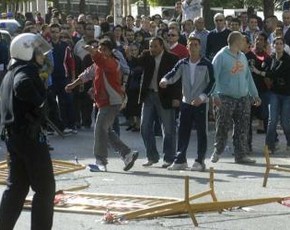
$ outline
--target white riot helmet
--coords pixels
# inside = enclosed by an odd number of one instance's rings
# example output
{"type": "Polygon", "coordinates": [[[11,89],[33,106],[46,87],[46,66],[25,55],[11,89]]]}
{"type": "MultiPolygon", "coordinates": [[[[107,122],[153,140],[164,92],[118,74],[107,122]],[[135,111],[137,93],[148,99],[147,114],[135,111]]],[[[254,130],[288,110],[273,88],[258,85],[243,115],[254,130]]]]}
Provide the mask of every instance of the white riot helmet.
{"type": "Polygon", "coordinates": [[[11,58],[24,61],[31,61],[33,57],[35,50],[39,51],[40,52],[45,55],[48,51],[49,52],[52,48],[48,42],[43,38],[39,35],[31,33],[22,33],[24,34],[17,35],[12,41],[10,47],[10,52],[11,58]]]}

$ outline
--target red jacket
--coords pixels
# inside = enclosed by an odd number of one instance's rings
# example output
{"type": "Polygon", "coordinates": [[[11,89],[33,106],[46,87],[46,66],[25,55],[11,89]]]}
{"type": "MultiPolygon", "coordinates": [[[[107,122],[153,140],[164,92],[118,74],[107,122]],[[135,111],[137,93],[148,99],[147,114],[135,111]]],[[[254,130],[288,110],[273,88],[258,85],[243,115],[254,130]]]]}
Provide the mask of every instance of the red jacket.
{"type": "Polygon", "coordinates": [[[95,101],[98,107],[102,107],[106,106],[111,105],[112,101],[112,97],[115,97],[114,99],[119,99],[120,105],[124,94],[123,90],[121,86],[121,74],[119,64],[115,58],[111,57],[106,57],[98,52],[92,57],[96,65],[95,72],[94,84],[95,96],[95,101]],[[105,80],[106,79],[110,87],[106,87],[105,80]],[[116,94],[121,97],[119,98],[115,98],[116,94]]]}
{"type": "Polygon", "coordinates": [[[187,58],[189,55],[189,53],[186,47],[186,46],[183,45],[178,43],[173,49],[170,49],[171,52],[177,56],[178,56],[179,59],[187,58]]]}

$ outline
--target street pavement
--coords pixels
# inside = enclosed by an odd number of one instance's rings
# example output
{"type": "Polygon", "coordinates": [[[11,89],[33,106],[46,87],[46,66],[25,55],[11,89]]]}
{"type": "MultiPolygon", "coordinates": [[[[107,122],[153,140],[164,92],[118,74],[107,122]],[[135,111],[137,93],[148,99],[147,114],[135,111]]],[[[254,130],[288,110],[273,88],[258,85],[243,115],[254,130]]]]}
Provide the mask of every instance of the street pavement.
{"type": "MultiPolygon", "coordinates": [[[[146,168],[141,165],[146,161],[144,146],[140,134],[135,132],[127,131],[121,126],[121,139],[134,149],[139,151],[139,157],[134,166],[129,172],[122,171],[123,163],[116,152],[111,150],[109,156],[108,172],[91,172],[87,169],[67,174],[56,176],[57,190],[65,189],[77,186],[88,185],[90,186],[80,192],[117,194],[182,198],[184,197],[184,176],[190,176],[190,193],[195,194],[207,190],[209,186],[209,168],[214,166],[215,190],[218,200],[229,200],[284,196],[290,196],[290,173],[271,171],[266,188],[262,187],[263,177],[265,169],[265,161],[263,156],[264,134],[256,134],[254,129],[253,142],[253,152],[252,157],[258,161],[255,165],[243,165],[235,164],[232,154],[231,134],[229,133],[229,146],[218,163],[214,164],[208,161],[213,149],[214,130],[212,123],[209,127],[208,149],[206,163],[207,168],[206,172],[178,171],[171,171],[161,168],[162,161],[151,167],[146,168]]],[[[234,230],[249,230],[253,229],[274,230],[284,230],[290,229],[290,208],[277,203],[234,209],[220,213],[199,213],[195,215],[200,226],[195,229],[234,230]]],[[[194,228],[191,218],[187,215],[150,219],[124,221],[119,224],[105,224],[101,222],[102,215],[79,214],[55,212],[53,230],[89,230],[94,229],[103,230],[108,229],[113,230],[117,229],[134,230],[185,230],[194,228]]],[[[75,157],[82,164],[94,163],[93,148],[93,129],[82,129],[75,135],[68,136],[63,139],[57,135],[49,137],[50,143],[55,149],[51,153],[52,158],[75,162],[75,157]]],[[[290,154],[285,152],[286,142],[283,133],[279,131],[279,145],[280,151],[272,157],[272,163],[290,165],[290,154]]],[[[26,209],[21,215],[14,230],[30,230],[30,212],[26,209]]],[[[188,151],[188,162],[189,166],[193,165],[196,154],[196,134],[193,130],[188,151]]],[[[207,196],[193,202],[210,202],[212,198],[207,196]]],[[[1,147],[1,160],[5,160],[5,149],[3,141],[1,147]]],[[[162,149],[161,138],[157,137],[158,149],[162,149]]],[[[0,185],[0,195],[6,186],[0,185]]]]}

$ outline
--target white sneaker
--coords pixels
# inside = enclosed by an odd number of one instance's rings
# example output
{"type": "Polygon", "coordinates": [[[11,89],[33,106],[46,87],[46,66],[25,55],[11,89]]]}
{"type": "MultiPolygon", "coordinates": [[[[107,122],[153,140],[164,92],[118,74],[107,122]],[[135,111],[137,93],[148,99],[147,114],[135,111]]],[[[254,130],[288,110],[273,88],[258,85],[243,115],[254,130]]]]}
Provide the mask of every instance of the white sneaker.
{"type": "Polygon", "coordinates": [[[78,130],[76,129],[72,129],[71,133],[73,134],[77,134],[78,132],[78,130]]]}
{"type": "Polygon", "coordinates": [[[63,132],[65,135],[70,134],[71,134],[73,130],[69,128],[65,128],[63,131],[63,132]]]}
{"type": "Polygon", "coordinates": [[[105,165],[99,161],[97,160],[95,164],[89,164],[88,166],[91,172],[107,172],[107,168],[106,165],[105,165]]]}
{"type": "Polygon", "coordinates": [[[47,135],[54,135],[55,133],[55,131],[47,131],[47,135]]]}
{"type": "Polygon", "coordinates": [[[163,161],[163,163],[161,167],[164,168],[168,168],[171,164],[172,166],[172,162],[163,161]]]}
{"type": "Polygon", "coordinates": [[[219,155],[215,152],[214,151],[210,159],[212,163],[215,163],[219,161],[219,155]]]}
{"type": "Polygon", "coordinates": [[[188,166],[188,164],[186,163],[173,163],[168,167],[166,168],[169,170],[173,170],[171,171],[176,170],[185,170],[188,166]]]}
{"type": "Polygon", "coordinates": [[[200,172],[204,171],[206,167],[204,163],[202,164],[201,164],[198,162],[194,162],[194,163],[191,168],[190,170],[193,171],[200,171],[200,172]]]}
{"type": "Polygon", "coordinates": [[[126,155],[123,159],[125,166],[123,169],[125,171],[126,171],[130,170],[133,166],[135,162],[138,157],[138,154],[140,154],[136,151],[132,151],[126,155]]]}

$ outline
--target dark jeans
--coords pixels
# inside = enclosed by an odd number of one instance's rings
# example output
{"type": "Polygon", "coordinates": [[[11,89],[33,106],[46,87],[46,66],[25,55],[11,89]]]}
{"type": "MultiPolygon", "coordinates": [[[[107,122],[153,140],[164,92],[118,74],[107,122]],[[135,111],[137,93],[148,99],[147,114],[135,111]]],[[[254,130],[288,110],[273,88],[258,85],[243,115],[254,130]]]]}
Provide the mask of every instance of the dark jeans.
{"type": "Polygon", "coordinates": [[[91,117],[93,109],[93,102],[89,95],[88,96],[87,92],[73,92],[73,99],[75,114],[75,118],[76,124],[80,125],[78,126],[91,127],[92,121],[91,117]]]}
{"type": "Polygon", "coordinates": [[[197,149],[197,153],[198,157],[197,157],[196,161],[202,164],[205,158],[207,147],[207,113],[206,104],[203,104],[198,107],[193,106],[182,102],[180,109],[180,124],[178,132],[178,153],[174,163],[183,163],[187,162],[186,153],[188,146],[191,134],[192,127],[193,121],[196,125],[197,137],[197,142],[198,144],[197,149]]]}
{"type": "Polygon", "coordinates": [[[65,127],[60,117],[60,113],[58,105],[56,100],[56,96],[54,91],[50,88],[48,88],[47,93],[47,97],[48,113],[48,117],[56,126],[59,130],[63,131],[65,127]]]}
{"type": "Polygon", "coordinates": [[[52,92],[58,99],[58,104],[60,112],[61,120],[62,120],[65,127],[68,128],[74,128],[75,126],[75,114],[73,102],[73,97],[72,93],[67,93],[64,88],[69,83],[68,79],[67,82],[60,82],[56,83],[52,86],[51,87],[52,92]]]}
{"type": "Polygon", "coordinates": [[[22,210],[25,199],[29,191],[30,186],[35,193],[33,197],[31,215],[31,230],[48,230],[52,228],[53,218],[53,209],[55,190],[55,183],[51,159],[45,139],[39,139],[38,134],[36,139],[28,138],[25,131],[19,134],[11,134],[6,141],[7,150],[10,154],[8,183],[7,188],[4,192],[2,197],[0,209],[0,228],[3,230],[12,230],[22,210]]]}
{"type": "Polygon", "coordinates": [[[161,122],[156,110],[154,112],[154,135],[157,136],[162,136],[162,131],[161,122]]]}

